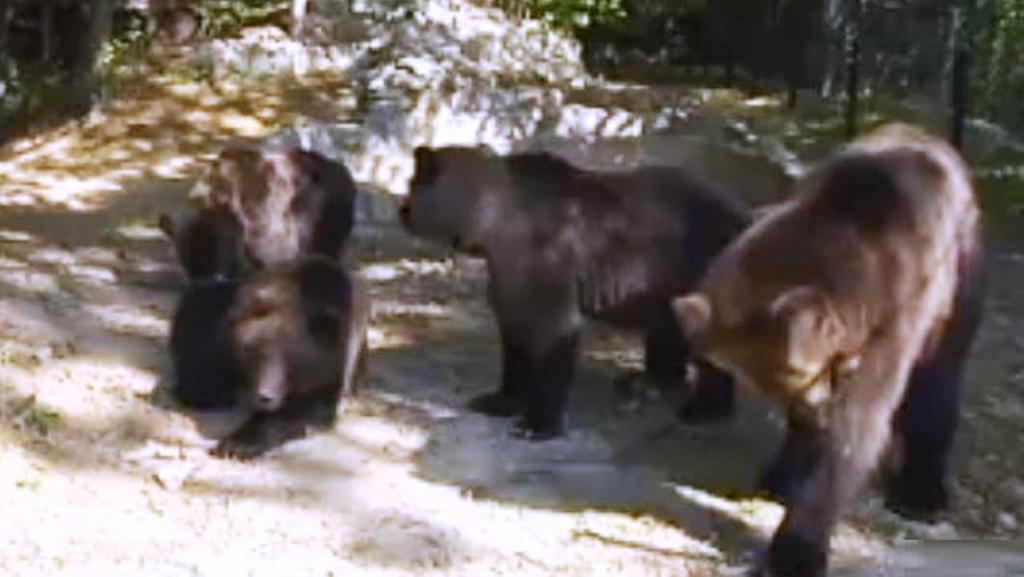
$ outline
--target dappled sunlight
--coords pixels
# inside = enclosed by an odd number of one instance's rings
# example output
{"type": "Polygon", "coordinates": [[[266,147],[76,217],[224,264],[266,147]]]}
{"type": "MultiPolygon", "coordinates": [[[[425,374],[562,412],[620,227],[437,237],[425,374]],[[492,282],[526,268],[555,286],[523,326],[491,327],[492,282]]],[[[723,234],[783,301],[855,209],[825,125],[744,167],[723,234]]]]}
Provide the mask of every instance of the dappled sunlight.
{"type": "Polygon", "coordinates": [[[155,311],[133,306],[121,304],[87,304],[82,307],[82,313],[97,321],[104,328],[114,333],[125,334],[161,339],[165,338],[169,331],[169,323],[166,316],[155,311]]]}
{"type": "Polygon", "coordinates": [[[367,339],[369,350],[401,349],[419,343],[419,339],[403,331],[390,329],[383,327],[370,327],[368,331],[367,339]]]}
{"type": "MultiPolygon", "coordinates": [[[[735,420],[715,426],[680,426],[668,403],[650,402],[629,411],[616,411],[614,385],[623,372],[643,368],[642,336],[587,326],[565,437],[537,444],[514,436],[514,419],[490,418],[469,410],[468,399],[495,389],[502,378],[501,341],[487,297],[486,263],[413,238],[398,225],[393,195],[406,193],[416,144],[487,144],[499,152],[544,148],[588,168],[628,167],[642,163],[683,164],[732,185],[752,203],[781,199],[794,177],[843,140],[835,101],[804,93],[791,111],[780,92],[754,97],[742,90],[604,81],[586,72],[576,41],[539,22],[514,20],[463,0],[402,1],[386,14],[372,1],[374,14],[346,14],[342,23],[361,32],[359,42],[302,46],[279,29],[206,43],[193,57],[147,65],[117,80],[112,98],[85,117],[0,148],[0,470],[9,481],[0,496],[11,533],[0,566],[109,573],[106,563],[207,575],[325,566],[340,575],[449,573],[453,575],[739,575],[781,519],[781,506],[747,496],[760,464],[774,451],[782,428],[779,415],[746,398],[735,420]],[[374,299],[366,378],[341,406],[336,424],[249,462],[216,459],[207,451],[246,417],[245,410],[190,412],[171,400],[167,332],[184,276],[155,217],[185,209],[190,183],[225,143],[299,144],[347,162],[361,186],[356,229],[346,257],[374,299]]],[[[833,546],[838,564],[885,551],[885,542],[905,537],[1019,534],[1018,463],[993,454],[1019,435],[1021,407],[1003,402],[1020,377],[1017,322],[998,317],[983,353],[1007,349],[980,384],[987,396],[999,385],[1000,395],[972,403],[965,427],[984,447],[970,449],[960,492],[978,514],[932,534],[893,518],[872,493],[838,530],[833,546]]],[[[981,176],[1006,186],[988,199],[1020,207],[1021,148],[1006,135],[986,149],[981,176]]],[[[1013,315],[1024,256],[1001,254],[997,317],[1013,315]]],[[[865,123],[903,112],[906,105],[873,97],[865,100],[865,123]]]]}
{"type": "Polygon", "coordinates": [[[411,276],[435,275],[446,276],[452,274],[454,266],[451,261],[421,260],[403,259],[392,262],[378,262],[360,267],[359,275],[368,280],[379,282],[388,282],[405,279],[411,276]]]}
{"type": "Polygon", "coordinates": [[[183,79],[173,68],[151,69],[120,81],[118,99],[80,119],[31,138],[13,142],[0,153],[0,205],[47,206],[73,211],[96,210],[113,201],[128,183],[145,178],[181,179],[195,176],[204,159],[216,153],[220,146],[234,139],[248,140],[266,136],[305,117],[298,103],[308,100],[316,103],[319,118],[338,118],[348,110],[331,101],[331,95],[342,89],[343,79],[325,73],[300,79],[257,80],[243,77],[229,78],[210,84],[183,79]]]}

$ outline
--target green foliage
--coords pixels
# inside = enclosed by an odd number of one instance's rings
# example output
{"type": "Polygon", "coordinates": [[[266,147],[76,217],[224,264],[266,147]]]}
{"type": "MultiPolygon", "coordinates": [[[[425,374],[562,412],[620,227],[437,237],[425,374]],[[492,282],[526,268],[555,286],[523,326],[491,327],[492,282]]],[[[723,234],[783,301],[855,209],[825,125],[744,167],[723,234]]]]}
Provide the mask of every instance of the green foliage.
{"type": "Polygon", "coordinates": [[[100,68],[105,78],[113,77],[118,70],[134,61],[142,59],[148,51],[151,43],[147,19],[140,13],[126,11],[114,31],[101,48],[99,59],[100,68]]]}
{"type": "Polygon", "coordinates": [[[21,430],[33,432],[45,437],[59,425],[60,415],[52,409],[37,403],[35,395],[31,395],[14,403],[12,409],[14,426],[21,430]]]}
{"type": "Polygon", "coordinates": [[[1019,105],[1024,99],[1024,61],[1019,57],[1024,51],[1024,4],[1018,0],[993,0],[987,10],[980,12],[977,16],[975,47],[974,85],[980,111],[993,118],[997,118],[1018,129],[1024,128],[1024,109],[1019,105]]]}
{"type": "Polygon", "coordinates": [[[245,27],[265,21],[273,14],[281,10],[284,5],[279,1],[256,0],[205,0],[202,4],[203,35],[209,38],[229,37],[236,34],[245,27]]]}

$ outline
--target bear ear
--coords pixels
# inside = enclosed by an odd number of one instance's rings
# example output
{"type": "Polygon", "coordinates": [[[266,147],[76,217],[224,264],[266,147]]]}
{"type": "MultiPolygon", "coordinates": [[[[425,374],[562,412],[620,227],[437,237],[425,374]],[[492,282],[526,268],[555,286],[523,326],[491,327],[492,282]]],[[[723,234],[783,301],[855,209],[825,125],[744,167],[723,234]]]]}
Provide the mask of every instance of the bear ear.
{"type": "Polygon", "coordinates": [[[177,219],[169,213],[161,213],[158,218],[158,226],[167,237],[171,239],[176,239],[178,231],[178,226],[177,219]]]}
{"type": "Polygon", "coordinates": [[[439,170],[439,156],[436,150],[432,148],[424,146],[419,146],[414,149],[414,180],[419,183],[428,184],[432,182],[436,177],[439,170]]]}
{"type": "Polygon", "coordinates": [[[692,293],[676,298],[671,302],[673,310],[687,340],[698,342],[710,329],[713,319],[713,308],[710,299],[702,293],[692,293]]]}
{"type": "Polygon", "coordinates": [[[835,311],[827,294],[818,288],[811,286],[799,286],[786,290],[771,303],[769,312],[776,319],[784,323],[792,362],[796,365],[810,365],[830,357],[837,351],[845,333],[845,327],[835,311]]]}
{"type": "Polygon", "coordinates": [[[422,145],[415,147],[413,154],[416,168],[423,169],[428,167],[434,164],[436,154],[434,149],[430,147],[422,145]]]}

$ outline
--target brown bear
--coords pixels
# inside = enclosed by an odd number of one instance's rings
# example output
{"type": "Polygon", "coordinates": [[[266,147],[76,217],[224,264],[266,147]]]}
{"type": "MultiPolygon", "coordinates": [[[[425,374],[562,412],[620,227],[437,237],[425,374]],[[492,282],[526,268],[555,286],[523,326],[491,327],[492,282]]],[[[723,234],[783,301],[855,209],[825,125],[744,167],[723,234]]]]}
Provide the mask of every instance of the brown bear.
{"type": "Polygon", "coordinates": [[[369,304],[366,293],[336,260],[316,255],[299,258],[291,263],[264,269],[242,283],[228,313],[231,352],[242,374],[240,381],[242,401],[252,412],[248,420],[213,449],[213,455],[243,459],[255,457],[289,440],[304,437],[310,426],[330,426],[334,421],[340,400],[353,390],[365,361],[366,330],[369,319],[369,304]]]}
{"type": "Polygon", "coordinates": [[[179,262],[189,281],[198,281],[235,278],[241,275],[247,267],[241,224],[229,210],[219,208],[200,210],[186,217],[176,217],[166,213],[159,215],[159,227],[172,242],[179,262]]]}
{"type": "Polygon", "coordinates": [[[228,315],[241,283],[237,278],[245,266],[241,226],[229,211],[213,209],[200,211],[184,219],[175,219],[168,215],[161,215],[159,225],[172,241],[179,261],[186,275],[186,283],[172,318],[169,346],[173,370],[168,392],[173,399],[184,406],[196,409],[218,409],[233,406],[237,401],[237,393],[242,374],[233,353],[228,315]]]}
{"type": "Polygon", "coordinates": [[[844,507],[858,494],[880,459],[894,430],[903,455],[888,490],[888,505],[908,516],[926,518],[948,505],[947,467],[958,414],[964,364],[982,315],[984,291],[980,217],[966,166],[954,148],[916,128],[898,124],[884,126],[845,147],[801,182],[795,195],[757,222],[717,258],[697,292],[679,298],[672,303],[684,331],[699,354],[779,401],[787,412],[788,430],[780,453],[761,475],[760,487],[786,505],[786,514],[770,545],[759,574],[800,577],[825,575],[831,531],[844,507]]]}
{"type": "Polygon", "coordinates": [[[340,256],[353,228],[356,186],[348,169],[340,162],[331,160],[318,153],[293,147],[261,150],[235,145],[223,149],[189,193],[200,208],[225,210],[233,214],[242,227],[246,254],[254,266],[259,267],[287,262],[306,254],[321,254],[335,259],[340,256]]]}
{"type": "MultiPolygon", "coordinates": [[[[399,213],[405,225],[414,234],[447,243],[460,250],[486,258],[489,274],[489,299],[499,327],[503,350],[500,390],[474,399],[470,407],[491,415],[523,414],[516,433],[532,439],[547,439],[563,434],[565,411],[577,356],[578,336],[585,316],[645,334],[645,370],[656,382],[685,383],[687,362],[678,355],[687,345],[671,312],[671,296],[696,286],[711,258],[749,224],[746,207],[726,189],[672,167],[648,167],[617,171],[588,171],[547,153],[529,153],[500,156],[482,148],[451,147],[434,149],[421,147],[414,150],[415,166],[408,196],[399,213]]],[[[709,413],[731,410],[731,387],[699,387],[710,393],[693,406],[709,413]]],[[[728,378],[723,372],[702,370],[704,381],[728,378]]]]}

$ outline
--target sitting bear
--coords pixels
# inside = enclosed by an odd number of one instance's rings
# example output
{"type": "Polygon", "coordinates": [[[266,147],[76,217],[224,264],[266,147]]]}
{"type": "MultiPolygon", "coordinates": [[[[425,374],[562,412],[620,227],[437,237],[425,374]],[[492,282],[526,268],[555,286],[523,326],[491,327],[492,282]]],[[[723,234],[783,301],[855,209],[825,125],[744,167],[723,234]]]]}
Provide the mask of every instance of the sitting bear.
{"type": "Polygon", "coordinates": [[[176,217],[166,213],[160,215],[158,224],[160,228],[173,244],[178,261],[190,282],[237,278],[248,268],[243,241],[243,230],[240,223],[230,211],[221,208],[200,210],[186,217],[176,217]]]}
{"type": "MultiPolygon", "coordinates": [[[[676,168],[656,167],[597,172],[584,170],[548,153],[531,153],[499,156],[481,148],[450,147],[434,149],[423,147],[415,149],[415,166],[408,196],[399,213],[405,225],[414,234],[440,241],[486,259],[489,273],[489,299],[499,327],[503,348],[501,389],[473,400],[470,408],[492,415],[522,414],[517,433],[531,439],[547,439],[563,434],[565,411],[577,357],[578,337],[584,317],[590,317],[645,334],[645,371],[656,383],[685,384],[687,360],[679,355],[687,346],[670,307],[672,296],[695,287],[711,259],[749,224],[748,210],[728,191],[676,168]]],[[[701,386],[696,390],[710,392],[709,398],[695,399],[691,414],[731,411],[731,387],[701,386]]],[[[723,373],[708,369],[701,372],[701,382],[729,378],[723,373]]]]}
{"type": "Polygon", "coordinates": [[[307,254],[320,254],[333,258],[340,257],[353,228],[356,185],[348,169],[340,162],[331,160],[315,152],[294,148],[257,150],[240,146],[229,146],[223,150],[191,190],[190,196],[201,208],[225,210],[233,214],[242,227],[245,252],[253,265],[259,267],[283,263],[307,254]]]}
{"type": "Polygon", "coordinates": [[[788,428],[780,453],[761,475],[760,487],[786,505],[786,515],[774,535],[760,571],[765,575],[810,577],[826,575],[830,535],[844,507],[857,495],[879,462],[894,431],[902,453],[888,489],[888,505],[911,518],[929,518],[948,504],[948,460],[958,417],[963,368],[982,315],[984,286],[979,214],[968,171],[958,153],[946,143],[912,127],[890,124],[854,142],[806,177],[794,195],[745,232],[712,265],[697,292],[677,298],[672,305],[695,351],[779,401],[787,412],[788,428]]]}
{"type": "Polygon", "coordinates": [[[336,260],[316,255],[300,258],[296,262],[263,269],[241,285],[228,314],[231,350],[242,373],[240,384],[242,401],[253,413],[241,427],[219,442],[212,452],[218,456],[245,459],[255,457],[289,440],[306,436],[308,426],[330,426],[334,422],[340,399],[352,391],[364,364],[369,306],[366,293],[336,260]]]}
{"type": "Polygon", "coordinates": [[[230,407],[237,402],[237,391],[242,375],[233,353],[228,315],[240,285],[237,278],[245,264],[242,246],[242,228],[232,214],[223,210],[202,210],[185,219],[175,219],[168,215],[160,215],[160,227],[172,240],[180,263],[187,277],[187,283],[172,317],[169,347],[173,365],[172,382],[168,390],[173,399],[184,406],[196,409],[218,409],[230,407]]]}

